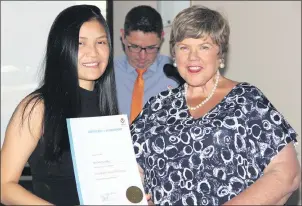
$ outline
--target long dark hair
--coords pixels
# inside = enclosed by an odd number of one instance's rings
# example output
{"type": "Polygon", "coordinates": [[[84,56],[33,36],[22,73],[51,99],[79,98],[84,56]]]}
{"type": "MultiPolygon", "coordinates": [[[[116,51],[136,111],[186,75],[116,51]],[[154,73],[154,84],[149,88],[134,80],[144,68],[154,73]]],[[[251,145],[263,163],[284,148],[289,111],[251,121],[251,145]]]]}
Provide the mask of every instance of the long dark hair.
{"type": "MultiPolygon", "coordinates": [[[[107,35],[110,51],[110,55],[107,68],[101,77],[95,82],[95,88],[98,92],[99,98],[99,106],[101,115],[114,115],[118,113],[114,72],[112,65],[112,45],[108,26],[98,7],[90,5],[76,5],[65,9],[57,16],[51,27],[48,38],[45,58],[44,75],[39,88],[33,92],[25,108],[26,108],[32,100],[35,104],[43,100],[44,108],[43,132],[40,140],[43,144],[45,160],[49,162],[55,162],[59,160],[63,152],[69,150],[69,143],[66,122],[66,118],[77,117],[80,111],[79,89],[78,72],[77,68],[78,62],[78,53],[79,31],[83,23],[93,19],[98,20],[100,24],[104,26],[107,35]]],[[[23,113],[23,121],[24,119],[24,111],[23,113]]]]}

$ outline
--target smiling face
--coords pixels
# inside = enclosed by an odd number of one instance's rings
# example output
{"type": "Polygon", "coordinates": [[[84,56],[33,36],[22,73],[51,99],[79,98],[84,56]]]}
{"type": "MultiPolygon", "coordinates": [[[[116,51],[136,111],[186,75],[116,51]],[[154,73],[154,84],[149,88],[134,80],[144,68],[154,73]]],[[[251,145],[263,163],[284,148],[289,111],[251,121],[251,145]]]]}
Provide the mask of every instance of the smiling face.
{"type": "Polygon", "coordinates": [[[156,58],[158,53],[158,49],[155,48],[159,48],[161,43],[161,39],[158,37],[157,33],[153,32],[145,33],[141,31],[131,31],[125,38],[124,34],[124,30],[121,30],[121,34],[123,43],[125,46],[125,52],[127,56],[130,65],[137,69],[146,69],[150,67],[152,65],[156,58]],[[149,48],[151,49],[151,51],[153,47],[155,52],[149,53],[148,54],[145,49],[139,52],[134,52],[130,51],[128,46],[130,46],[131,45],[135,47],[149,48]]]}
{"type": "Polygon", "coordinates": [[[93,20],[86,22],[81,26],[79,34],[79,38],[78,61],[78,73],[79,83],[80,87],[90,90],[93,90],[95,80],[99,79],[104,72],[108,64],[109,54],[109,47],[106,32],[103,26],[96,20],[93,20]]]}
{"type": "Polygon", "coordinates": [[[178,70],[182,78],[191,86],[202,86],[206,84],[210,80],[214,77],[219,66],[220,60],[218,55],[219,51],[219,47],[215,44],[209,36],[198,39],[187,38],[180,42],[177,42],[175,46],[175,62],[176,60],[178,70]]]}

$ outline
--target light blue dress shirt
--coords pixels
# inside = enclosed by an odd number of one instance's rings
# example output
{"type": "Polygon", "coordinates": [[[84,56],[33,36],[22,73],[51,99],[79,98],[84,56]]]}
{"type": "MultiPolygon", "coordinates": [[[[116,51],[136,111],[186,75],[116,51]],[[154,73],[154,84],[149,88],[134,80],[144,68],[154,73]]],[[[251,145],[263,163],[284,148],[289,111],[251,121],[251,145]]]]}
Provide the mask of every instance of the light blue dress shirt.
{"type": "MultiPolygon", "coordinates": [[[[114,59],[114,67],[117,90],[118,105],[120,114],[125,114],[130,118],[131,107],[133,87],[137,77],[137,73],[134,67],[131,66],[128,61],[126,55],[122,56],[114,59]]],[[[143,105],[152,97],[165,90],[178,87],[178,83],[174,80],[166,76],[163,70],[164,64],[172,64],[172,60],[167,56],[162,55],[158,54],[157,58],[151,66],[147,70],[143,75],[144,81],[144,92],[143,105]]]]}

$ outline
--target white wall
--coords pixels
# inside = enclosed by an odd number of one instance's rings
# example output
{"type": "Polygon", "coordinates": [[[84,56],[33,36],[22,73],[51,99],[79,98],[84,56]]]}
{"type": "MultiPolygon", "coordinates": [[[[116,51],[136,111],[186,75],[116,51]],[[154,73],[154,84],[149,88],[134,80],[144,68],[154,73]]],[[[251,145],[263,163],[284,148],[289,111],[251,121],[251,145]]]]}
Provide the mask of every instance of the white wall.
{"type": "Polygon", "coordinates": [[[15,108],[21,99],[35,89],[39,80],[38,72],[40,69],[44,53],[45,53],[47,37],[52,23],[57,15],[64,9],[72,5],[79,4],[92,4],[98,6],[101,10],[105,18],[106,16],[106,1],[40,1],[1,1],[1,147],[2,145],[7,124],[15,108]]]}
{"type": "MultiPolygon", "coordinates": [[[[297,147],[299,161],[301,162],[301,1],[212,1],[191,1],[191,5],[200,4],[219,11],[223,13],[229,21],[231,29],[230,42],[230,49],[225,76],[234,80],[250,82],[260,88],[278,110],[282,113],[298,134],[298,139],[299,143],[297,147]]],[[[114,25],[115,55],[119,55],[123,53],[119,39],[119,30],[123,25],[125,14],[133,7],[142,4],[149,5],[157,9],[157,1],[140,2],[128,1],[114,1],[114,25]]],[[[169,55],[169,45],[170,27],[164,28],[165,34],[165,41],[161,50],[162,53],[169,55]]],[[[291,204],[297,204],[297,199],[301,205],[300,192],[296,192],[289,202],[291,204]]]]}

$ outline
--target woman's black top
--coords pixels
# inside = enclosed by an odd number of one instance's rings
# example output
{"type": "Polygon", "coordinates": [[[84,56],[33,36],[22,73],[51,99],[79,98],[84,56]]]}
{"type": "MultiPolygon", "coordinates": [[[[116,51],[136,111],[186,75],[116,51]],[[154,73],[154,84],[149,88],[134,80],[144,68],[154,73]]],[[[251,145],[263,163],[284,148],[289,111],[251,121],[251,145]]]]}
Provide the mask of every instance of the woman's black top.
{"type": "MultiPolygon", "coordinates": [[[[42,150],[44,146],[42,141],[40,141],[28,161],[31,169],[32,177],[33,189],[33,193],[43,199],[48,201],[53,204],[58,205],[79,205],[79,201],[76,186],[71,155],[71,152],[69,151],[63,153],[61,161],[55,164],[48,165],[43,156],[42,150]]],[[[80,88],[81,111],[78,117],[85,117],[100,116],[100,112],[98,104],[98,96],[96,91],[90,91],[80,88]]]]}

